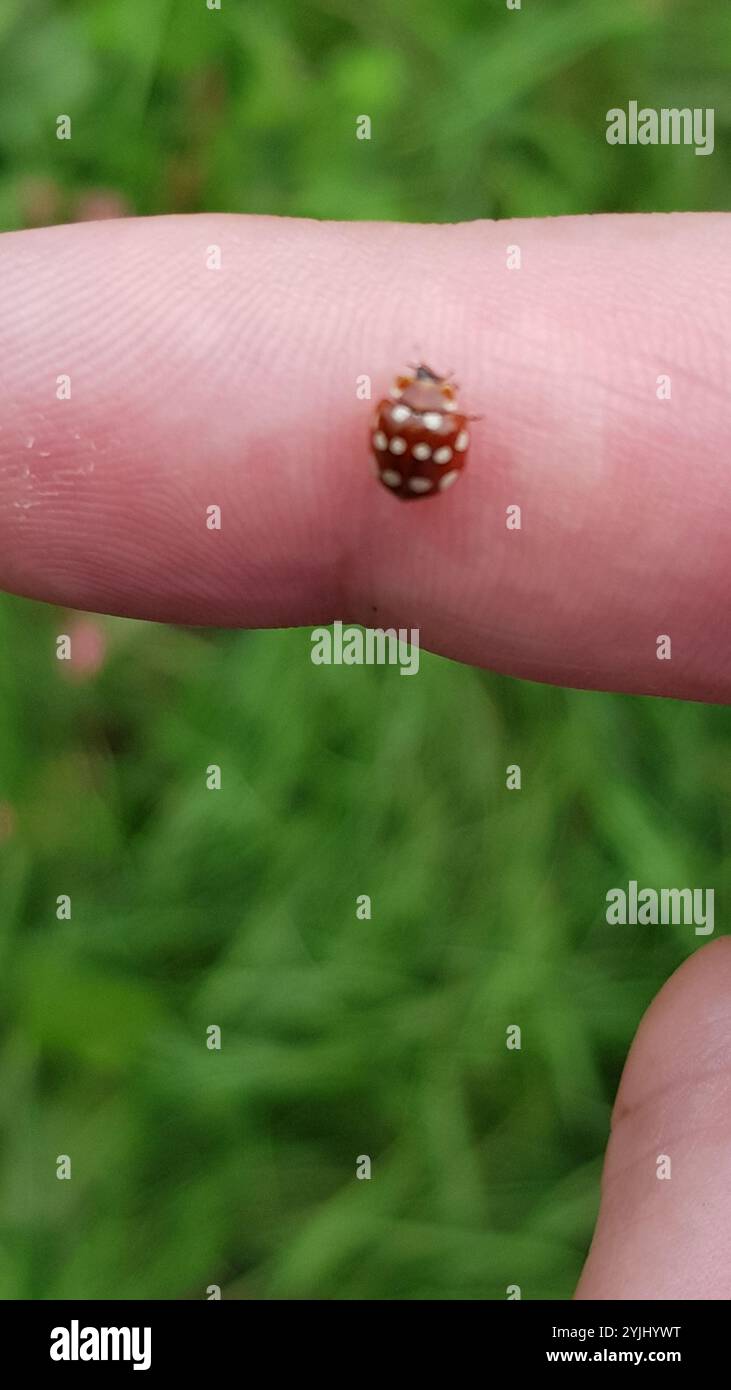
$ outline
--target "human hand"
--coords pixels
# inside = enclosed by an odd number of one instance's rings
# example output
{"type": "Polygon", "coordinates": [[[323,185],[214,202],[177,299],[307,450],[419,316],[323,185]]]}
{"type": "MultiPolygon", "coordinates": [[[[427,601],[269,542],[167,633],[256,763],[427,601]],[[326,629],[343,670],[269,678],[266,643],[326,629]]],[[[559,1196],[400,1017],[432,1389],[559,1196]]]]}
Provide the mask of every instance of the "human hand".
{"type": "MultiPolygon", "coordinates": [[[[262,218],[178,217],[55,228],[0,237],[0,586],[68,606],[180,623],[271,626],[345,620],[420,629],[422,646],[515,675],[583,687],[727,701],[731,688],[731,525],[728,295],[731,253],[724,215],[651,215],[433,227],[333,225],[262,218]],[[369,404],[356,397],[356,378],[370,373],[375,400],[416,348],[437,366],[456,369],[464,408],[479,413],[466,475],[444,496],[405,508],[374,483],[368,467],[369,404]],[[506,507],[521,506],[522,530],[506,529],[506,507]],[[522,269],[506,269],[508,245],[521,246],[522,269]],[[205,269],[210,245],[221,246],[221,271],[205,269]],[[206,526],[209,505],[221,506],[221,531],[206,526]],[[60,374],[71,377],[70,400],[55,397],[60,374]],[[672,658],[658,661],[656,642],[671,637],[672,658]],[[670,376],[671,399],[658,398],[657,378],[670,376]]],[[[728,1224],[728,1049],[731,946],[723,939],[695,954],[662,991],[639,1031],[620,1089],[599,1224],[577,1298],[725,1298],[731,1294],[728,1224]],[[656,1178],[659,1153],[672,1158],[672,1181],[656,1178]]]]}
{"type": "Polygon", "coordinates": [[[576,1292],[577,1299],[726,1300],[731,1296],[731,1172],[729,1082],[731,1071],[731,940],[723,937],[693,954],[664,986],[643,1019],[625,1067],[614,1110],[612,1131],[605,1161],[601,1207],[592,1246],[576,1292]]]}
{"type": "Polygon", "coordinates": [[[724,214],[651,214],[436,226],[346,224],[216,215],[120,220],[7,234],[0,239],[0,587],[60,604],[176,623],[257,626],[320,624],[336,617],[369,625],[419,628],[421,645],[459,660],[562,685],[725,701],[731,692],[731,404],[728,391],[731,243],[724,214]],[[464,408],[478,414],[467,471],[450,492],[405,508],[372,480],[368,464],[369,404],[356,397],[356,378],[369,373],[375,401],[416,348],[439,368],[455,368],[464,408]],[[506,507],[521,506],[521,530],[506,528],[506,507]],[[208,506],[222,508],[221,531],[207,529],[208,506]],[[521,247],[521,269],[507,269],[507,247],[521,247]],[[221,269],[206,269],[209,246],[220,246],[221,269]],[[70,377],[71,399],[57,400],[57,378],[70,377]],[[658,659],[659,638],[670,638],[671,659],[658,659]]]}

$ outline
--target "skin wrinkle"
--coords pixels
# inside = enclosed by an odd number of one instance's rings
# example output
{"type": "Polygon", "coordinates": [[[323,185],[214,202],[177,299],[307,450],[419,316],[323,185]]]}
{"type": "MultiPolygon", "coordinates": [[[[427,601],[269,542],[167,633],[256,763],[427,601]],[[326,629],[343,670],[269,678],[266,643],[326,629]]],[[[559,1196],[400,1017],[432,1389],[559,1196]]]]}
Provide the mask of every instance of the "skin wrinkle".
{"type": "Polygon", "coordinates": [[[6,469],[0,483],[0,583],[26,594],[165,621],[272,626],[332,620],[420,627],[422,644],[462,660],[540,679],[707,699],[729,698],[731,657],[723,615],[729,594],[728,401],[714,391],[731,261],[722,215],[569,218],[457,225],[339,224],[228,215],[134,219],[5,235],[0,240],[0,367],[7,386],[0,412],[3,459],[11,463],[29,433],[51,457],[20,495],[6,469]],[[366,438],[372,406],[416,347],[440,369],[455,368],[466,410],[478,414],[465,478],[448,494],[406,509],[372,483],[366,438]],[[655,401],[654,377],[664,369],[673,375],[673,403],[655,401]],[[54,402],[55,376],[66,369],[73,377],[72,400],[54,402]],[[673,661],[656,662],[655,637],[666,630],[673,635],[673,661]],[[60,496],[22,511],[15,502],[36,500],[61,475],[60,496]],[[505,531],[505,506],[523,507],[523,531],[505,531]],[[371,376],[373,401],[357,401],[354,381],[364,371],[371,376]],[[222,505],[223,530],[206,532],[205,506],[222,505]],[[505,247],[521,245],[523,270],[505,270],[505,247]],[[205,270],[206,247],[222,246],[222,271],[205,270]],[[87,438],[96,443],[94,472],[73,474],[88,454],[87,438]]]}
{"type": "Polygon", "coordinates": [[[639,1099],[625,1102],[620,1091],[612,1115],[610,1125],[612,1132],[628,1118],[634,1122],[638,1113],[646,1111],[648,1106],[663,1100],[681,1087],[690,1092],[697,1089],[702,1082],[713,1081],[718,1077],[725,1078],[728,1087],[731,1082],[731,1063],[727,1058],[718,1069],[699,1072],[694,1068],[692,1072],[675,1074],[660,1086],[653,1089],[639,1099]]]}
{"type": "MultiPolygon", "coordinates": [[[[611,1199],[617,1191],[620,1202],[624,1205],[626,1198],[625,1179],[630,1172],[641,1173],[647,1192],[654,1190],[650,1185],[656,1182],[655,1165],[658,1153],[663,1152],[675,1153],[674,1145],[684,1142],[694,1144],[703,1136],[717,1140],[720,1149],[724,1150],[727,1136],[725,1118],[717,1116],[702,1124],[697,1123],[690,1112],[692,1107],[685,1105],[686,1096],[692,1093],[693,1088],[679,1087],[677,1091],[678,1110],[681,1118],[675,1128],[659,1124],[652,1130],[655,1137],[652,1142],[648,1139],[630,1160],[618,1164],[612,1155],[612,1165],[602,1184],[611,1199]],[[693,1123],[693,1132],[689,1136],[687,1129],[689,1123],[693,1123]]],[[[634,1150],[638,1147],[638,1120],[644,1118],[644,1107],[638,1107],[634,1113],[628,1112],[627,1119],[630,1123],[630,1137],[634,1150]]],[[[620,1152],[624,1152],[627,1147],[624,1134],[612,1131],[610,1142],[620,1146],[620,1152]]]]}

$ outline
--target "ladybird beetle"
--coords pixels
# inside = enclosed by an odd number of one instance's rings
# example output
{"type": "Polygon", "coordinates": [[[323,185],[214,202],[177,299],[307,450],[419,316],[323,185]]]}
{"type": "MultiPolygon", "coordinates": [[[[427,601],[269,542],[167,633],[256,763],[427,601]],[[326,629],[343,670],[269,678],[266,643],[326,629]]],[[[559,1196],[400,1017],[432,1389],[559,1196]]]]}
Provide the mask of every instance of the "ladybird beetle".
{"type": "Polygon", "coordinates": [[[400,499],[411,500],[436,494],[452,486],[465,464],[469,442],[468,417],[457,410],[457,386],[424,364],[418,364],[409,374],[397,376],[389,398],[379,402],[372,422],[371,443],[377,475],[384,486],[400,499]]]}

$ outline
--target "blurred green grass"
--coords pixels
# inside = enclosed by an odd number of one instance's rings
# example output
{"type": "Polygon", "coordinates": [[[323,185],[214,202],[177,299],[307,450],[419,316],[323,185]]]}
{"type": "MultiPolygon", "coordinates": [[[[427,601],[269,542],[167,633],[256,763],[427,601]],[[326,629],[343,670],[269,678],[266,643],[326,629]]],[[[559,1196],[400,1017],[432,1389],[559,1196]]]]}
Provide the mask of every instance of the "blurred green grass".
{"type": "Polygon", "coordinates": [[[217,209],[327,217],[431,220],[643,209],[678,210],[728,206],[731,9],[709,0],[527,0],[521,12],[479,0],[383,0],[269,1],[265,6],[225,0],[219,13],[197,0],[1,0],[0,32],[0,226],[22,226],[45,191],[58,217],[72,215],[78,193],[91,187],[113,188],[136,213],[217,209]],[[653,106],[715,106],[716,152],[702,159],[685,147],[610,148],[604,139],[606,110],[634,99],[653,106]],[[372,118],[372,140],[355,140],[355,117],[363,112],[372,118]],[[73,115],[73,139],[55,139],[57,114],[73,115]]]}
{"type": "MultiPolygon", "coordinates": [[[[729,893],[729,712],[723,708],[539,688],[425,656],[415,680],[388,669],[312,667],[307,633],[207,633],[99,619],[107,650],[99,671],[71,681],[55,657],[55,638],[77,619],[18,598],[0,601],[0,1112],[6,1139],[0,1162],[0,1297],[202,1297],[212,1282],[233,1298],[497,1298],[517,1282],[526,1298],[570,1296],[591,1233],[611,1101],[625,1052],[644,1008],[668,973],[699,944],[689,928],[607,928],[605,891],[624,884],[715,886],[718,922],[729,893]],[[373,1160],[372,1182],[355,1181],[355,1158],[365,1152],[373,1160]],[[55,1180],[56,1154],[72,1154],[72,1182],[55,1180]],[[523,790],[506,791],[505,767],[521,764],[523,790]],[[222,790],[205,790],[205,767],[222,765],[222,790]],[[205,1049],[208,1024],[223,1028],[221,1053],[205,1049]],[[505,1028],[521,1024],[522,1051],[505,1049],[505,1028]],[[356,897],[372,895],[372,920],[356,919],[356,897]],[[59,893],[72,895],[72,920],[55,917],[59,893]]],[[[72,218],[102,192],[133,213],[216,208],[316,216],[437,219],[727,205],[731,14],[711,1],[531,4],[515,15],[473,0],[303,4],[274,0],[259,8],[226,0],[220,14],[166,0],[4,0],[0,9],[0,226],[72,218]],[[604,144],[604,112],[635,97],[648,104],[716,106],[716,154],[701,160],[685,149],[617,151],[604,144]],[[73,112],[73,141],[55,141],[55,116],[73,112]],[[354,140],[355,116],[372,116],[372,141],[354,140]]]]}

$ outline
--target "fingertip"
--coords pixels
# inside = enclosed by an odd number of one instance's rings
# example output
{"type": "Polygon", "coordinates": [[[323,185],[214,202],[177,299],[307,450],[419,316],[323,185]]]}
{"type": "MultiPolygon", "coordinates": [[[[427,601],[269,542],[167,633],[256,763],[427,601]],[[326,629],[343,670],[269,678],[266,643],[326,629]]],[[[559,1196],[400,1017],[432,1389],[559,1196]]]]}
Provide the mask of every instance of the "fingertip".
{"type": "Polygon", "coordinates": [[[618,1094],[604,1167],[600,1212],[591,1248],[575,1295],[576,1299],[724,1299],[731,1296],[731,1115],[729,1101],[731,1070],[731,939],[721,938],[695,951],[664,986],[643,1017],[629,1055],[618,1094]]]}

